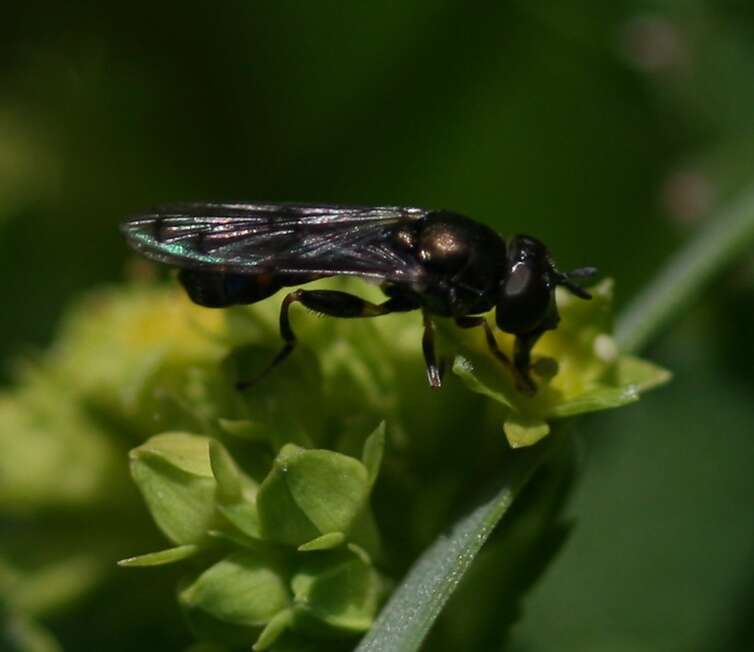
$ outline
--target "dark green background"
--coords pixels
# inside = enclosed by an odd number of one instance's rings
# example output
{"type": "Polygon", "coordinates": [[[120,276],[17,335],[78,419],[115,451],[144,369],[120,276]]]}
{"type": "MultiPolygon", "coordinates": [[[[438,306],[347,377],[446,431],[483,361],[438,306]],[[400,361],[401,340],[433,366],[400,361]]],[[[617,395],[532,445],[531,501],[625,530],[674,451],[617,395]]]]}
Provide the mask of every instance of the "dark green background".
{"type": "MultiPolygon", "coordinates": [[[[398,3],[292,2],[262,3],[28,3],[5,10],[0,30],[0,259],[3,317],[0,321],[0,354],[6,362],[48,343],[64,305],[81,290],[125,278],[127,253],[115,227],[125,215],[161,201],[193,199],[256,199],[416,205],[456,209],[509,233],[528,232],[545,240],[563,267],[592,264],[617,280],[619,305],[637,291],[694,230],[754,178],[754,8],[747,2],[502,2],[483,5],[439,0],[398,3]]],[[[583,448],[588,464],[571,509],[578,526],[564,551],[529,597],[512,645],[519,650],[724,650],[754,647],[751,607],[754,596],[754,409],[752,260],[727,274],[649,353],[676,373],[675,382],[631,409],[589,420],[583,448]]],[[[65,637],[75,640],[75,620],[65,637]]]]}

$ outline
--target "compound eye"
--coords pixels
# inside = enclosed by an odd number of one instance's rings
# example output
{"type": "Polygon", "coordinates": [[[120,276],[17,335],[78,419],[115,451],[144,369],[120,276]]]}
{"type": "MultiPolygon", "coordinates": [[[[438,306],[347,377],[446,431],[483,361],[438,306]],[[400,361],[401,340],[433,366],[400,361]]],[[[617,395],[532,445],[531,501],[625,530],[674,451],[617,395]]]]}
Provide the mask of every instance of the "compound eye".
{"type": "Polygon", "coordinates": [[[504,287],[503,291],[506,297],[514,300],[522,295],[526,294],[531,285],[532,275],[531,269],[523,262],[517,262],[514,266],[509,275],[504,287]]]}
{"type": "Polygon", "coordinates": [[[499,327],[503,330],[510,333],[525,333],[536,329],[543,325],[552,312],[553,292],[545,277],[525,261],[520,261],[514,264],[500,290],[496,312],[496,319],[499,327]]]}

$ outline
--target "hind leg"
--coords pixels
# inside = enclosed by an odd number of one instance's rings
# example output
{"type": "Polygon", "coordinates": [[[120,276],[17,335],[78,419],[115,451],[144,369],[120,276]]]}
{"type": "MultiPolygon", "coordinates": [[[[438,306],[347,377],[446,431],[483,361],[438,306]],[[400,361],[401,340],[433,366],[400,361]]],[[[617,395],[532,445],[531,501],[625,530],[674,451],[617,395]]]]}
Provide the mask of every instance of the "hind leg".
{"type": "Polygon", "coordinates": [[[297,340],[290,323],[289,310],[292,304],[298,302],[315,312],[330,316],[344,318],[359,318],[374,317],[395,312],[403,312],[415,309],[418,305],[404,297],[393,297],[378,305],[345,292],[330,290],[318,290],[310,291],[299,289],[287,294],[281,306],[279,321],[279,327],[284,346],[267,367],[254,380],[237,383],[238,389],[245,389],[255,384],[286,359],[295,348],[297,340]]]}

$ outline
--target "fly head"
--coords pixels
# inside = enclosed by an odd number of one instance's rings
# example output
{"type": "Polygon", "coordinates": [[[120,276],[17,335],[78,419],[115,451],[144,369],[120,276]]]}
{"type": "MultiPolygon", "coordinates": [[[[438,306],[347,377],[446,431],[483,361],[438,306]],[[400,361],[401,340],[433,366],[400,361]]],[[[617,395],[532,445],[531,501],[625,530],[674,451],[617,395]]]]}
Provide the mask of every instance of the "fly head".
{"type": "Polygon", "coordinates": [[[519,235],[514,237],[508,242],[506,268],[500,285],[496,309],[496,321],[499,328],[505,332],[520,335],[550,330],[556,327],[560,320],[555,299],[555,290],[558,285],[565,287],[573,294],[583,299],[590,299],[591,295],[577,284],[576,280],[589,278],[597,273],[595,268],[583,268],[568,272],[561,272],[557,270],[547,249],[543,243],[531,236],[519,235]]]}

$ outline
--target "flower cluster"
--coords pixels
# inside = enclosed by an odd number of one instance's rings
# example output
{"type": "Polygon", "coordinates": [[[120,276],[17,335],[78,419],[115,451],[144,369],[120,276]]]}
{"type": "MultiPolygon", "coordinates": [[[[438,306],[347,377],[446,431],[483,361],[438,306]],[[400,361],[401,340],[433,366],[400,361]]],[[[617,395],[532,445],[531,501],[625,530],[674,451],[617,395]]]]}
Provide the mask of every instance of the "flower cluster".
{"type": "MultiPolygon", "coordinates": [[[[563,319],[558,328],[545,334],[535,348],[533,365],[539,381],[539,389],[533,397],[515,391],[512,380],[488,354],[482,337],[456,335],[459,344],[453,370],[472,391],[485,395],[504,408],[503,428],[511,446],[515,448],[534,444],[549,433],[551,420],[617,407],[637,401],[641,393],[666,382],[670,377],[668,372],[649,362],[633,356],[621,355],[611,335],[613,327],[612,316],[613,282],[608,279],[590,289],[592,300],[588,302],[578,300],[563,289],[558,289],[557,300],[563,319]]],[[[507,350],[513,350],[513,337],[505,333],[497,336],[507,350]]]]}
{"type": "MultiPolygon", "coordinates": [[[[93,293],[71,310],[51,351],[20,369],[18,387],[0,397],[0,412],[7,427],[0,430],[0,509],[50,531],[48,514],[62,505],[100,523],[99,538],[113,543],[88,556],[60,554],[59,567],[85,569],[51,595],[42,591],[31,601],[14,588],[10,603],[33,617],[84,594],[108,576],[112,555],[158,549],[120,562],[127,567],[173,565],[183,573],[177,597],[197,637],[220,646],[280,650],[332,649],[369,628],[392,582],[450,521],[459,504],[473,496],[474,485],[494,476],[502,458],[515,454],[504,442],[499,424],[512,448],[533,444],[548,433],[552,420],[636,401],[640,392],[666,380],[668,373],[644,361],[620,355],[611,338],[611,283],[595,286],[591,303],[558,296],[563,322],[533,350],[538,394],[531,398],[516,391],[508,370],[489,355],[482,335],[439,323],[439,354],[454,360],[441,392],[426,386],[421,351],[421,319],[410,313],[369,320],[320,319],[300,309],[292,314],[301,345],[287,361],[249,391],[237,391],[236,381],[254,378],[280,348],[275,300],[219,312],[192,305],[177,287],[147,283],[93,293]],[[153,520],[173,547],[159,550],[125,478],[125,451],[130,448],[130,471],[153,520]],[[120,516],[114,520],[101,515],[114,508],[120,516]]],[[[34,586],[15,566],[24,542],[11,536],[0,547],[7,573],[19,579],[12,586],[34,586]]],[[[354,281],[323,281],[376,299],[379,291],[354,281]]],[[[72,528],[70,550],[86,550],[87,532],[72,528]]],[[[502,349],[511,351],[510,337],[497,333],[502,349]]]]}
{"type": "Polygon", "coordinates": [[[122,561],[124,566],[157,566],[201,556],[207,566],[190,576],[178,597],[198,634],[212,637],[222,628],[224,641],[256,639],[254,650],[267,650],[284,631],[355,633],[366,632],[375,614],[382,583],[372,563],[379,550],[379,540],[367,499],[379,471],[385,431],[382,425],[367,438],[361,460],[329,450],[307,449],[288,443],[281,448],[261,483],[242,471],[219,440],[175,431],[154,436],[131,452],[131,472],[158,526],[175,547],[122,561]]]}

